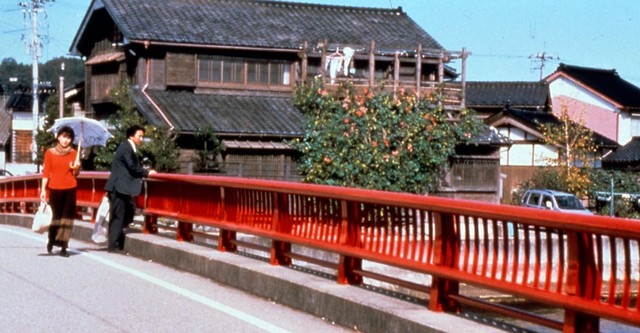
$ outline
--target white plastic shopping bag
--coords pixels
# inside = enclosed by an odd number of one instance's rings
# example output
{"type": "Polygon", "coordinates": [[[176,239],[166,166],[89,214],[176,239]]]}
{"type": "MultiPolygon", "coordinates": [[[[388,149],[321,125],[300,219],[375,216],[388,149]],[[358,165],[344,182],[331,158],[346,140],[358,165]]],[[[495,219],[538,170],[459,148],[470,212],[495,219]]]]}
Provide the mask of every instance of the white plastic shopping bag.
{"type": "Polygon", "coordinates": [[[52,214],[51,207],[44,201],[42,201],[39,206],[34,218],[32,226],[32,230],[37,233],[41,234],[49,230],[52,218],[52,214]]]}
{"type": "Polygon", "coordinates": [[[110,204],[107,195],[105,195],[102,200],[97,212],[96,219],[92,235],[92,241],[97,244],[102,244],[107,242],[108,236],[108,231],[110,211],[110,204]]]}

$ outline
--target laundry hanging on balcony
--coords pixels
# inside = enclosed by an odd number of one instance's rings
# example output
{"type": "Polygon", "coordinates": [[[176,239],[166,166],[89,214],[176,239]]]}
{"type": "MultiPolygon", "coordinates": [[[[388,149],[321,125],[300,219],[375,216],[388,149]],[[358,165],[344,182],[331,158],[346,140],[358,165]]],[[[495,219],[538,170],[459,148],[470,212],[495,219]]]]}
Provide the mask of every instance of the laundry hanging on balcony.
{"type": "Polygon", "coordinates": [[[349,74],[349,65],[354,54],[355,50],[349,47],[343,48],[344,54],[340,52],[338,47],[335,52],[328,56],[325,66],[325,70],[329,70],[329,74],[331,79],[330,83],[334,85],[336,77],[342,70],[345,77],[349,74]]]}
{"type": "Polygon", "coordinates": [[[352,47],[346,47],[343,49],[344,53],[343,73],[346,77],[349,73],[350,63],[355,51],[352,47]]]}

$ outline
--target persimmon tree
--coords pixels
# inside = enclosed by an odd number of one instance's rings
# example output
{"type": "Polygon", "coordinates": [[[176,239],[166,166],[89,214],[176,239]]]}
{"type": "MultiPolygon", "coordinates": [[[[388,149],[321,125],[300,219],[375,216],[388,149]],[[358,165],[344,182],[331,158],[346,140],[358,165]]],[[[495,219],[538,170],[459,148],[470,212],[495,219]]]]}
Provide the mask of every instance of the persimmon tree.
{"type": "Polygon", "coordinates": [[[557,155],[550,159],[549,162],[552,166],[559,168],[558,174],[562,177],[568,191],[574,193],[580,197],[586,197],[588,193],[590,181],[590,168],[594,164],[596,156],[597,146],[593,138],[593,131],[584,126],[584,121],[580,118],[573,120],[570,116],[567,106],[563,106],[558,117],[559,122],[555,123],[538,124],[542,135],[542,140],[546,144],[557,148],[557,155]]]}
{"type": "Polygon", "coordinates": [[[381,91],[375,92],[369,90],[359,93],[351,85],[342,85],[334,92],[328,92],[319,83],[297,87],[294,96],[295,105],[308,117],[305,137],[292,142],[302,155],[299,166],[304,181],[322,184],[424,194],[435,190],[442,171],[447,165],[449,157],[454,154],[456,145],[470,141],[482,125],[471,110],[465,109],[457,111],[446,110],[440,105],[438,96],[429,98],[417,96],[401,90],[395,94],[381,91]]]}

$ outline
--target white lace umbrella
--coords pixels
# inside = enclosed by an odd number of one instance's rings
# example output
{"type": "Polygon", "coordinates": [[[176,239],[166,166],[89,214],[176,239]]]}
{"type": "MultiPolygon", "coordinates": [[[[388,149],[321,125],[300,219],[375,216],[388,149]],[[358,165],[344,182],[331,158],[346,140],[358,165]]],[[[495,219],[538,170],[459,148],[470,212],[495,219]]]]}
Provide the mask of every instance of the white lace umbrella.
{"type": "Polygon", "coordinates": [[[68,126],[73,129],[75,135],[74,144],[79,144],[80,140],[82,147],[99,146],[105,146],[108,139],[113,137],[101,123],[94,119],[82,117],[66,117],[57,119],[49,131],[55,134],[64,126],[68,126]]]}

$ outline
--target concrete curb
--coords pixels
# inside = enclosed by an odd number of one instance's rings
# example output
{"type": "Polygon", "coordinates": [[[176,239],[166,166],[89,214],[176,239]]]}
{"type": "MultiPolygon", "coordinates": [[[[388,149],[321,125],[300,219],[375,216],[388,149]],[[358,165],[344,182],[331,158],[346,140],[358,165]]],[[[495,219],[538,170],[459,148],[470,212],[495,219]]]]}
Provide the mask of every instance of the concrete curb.
{"type": "MultiPolygon", "coordinates": [[[[190,243],[180,242],[164,237],[139,233],[127,233],[126,249],[132,256],[151,261],[183,271],[199,275],[229,286],[322,318],[331,322],[363,332],[504,332],[496,328],[483,325],[454,315],[431,312],[424,306],[415,304],[356,287],[338,284],[334,281],[318,276],[283,267],[273,266],[263,261],[229,253],[219,252],[214,249],[190,243]]],[[[17,214],[0,214],[0,224],[4,224],[30,228],[33,216],[17,214]]],[[[93,224],[76,220],[73,232],[73,238],[90,244],[93,224]]]]}

